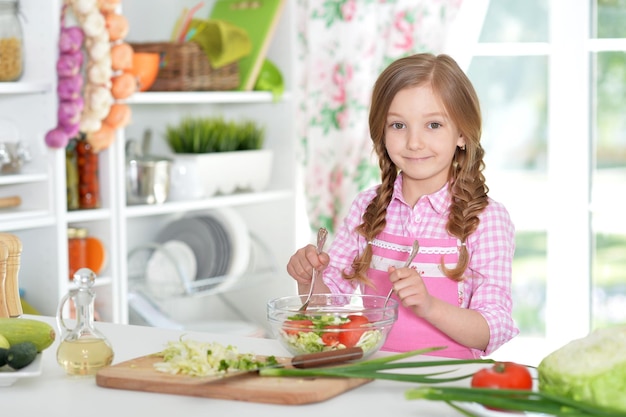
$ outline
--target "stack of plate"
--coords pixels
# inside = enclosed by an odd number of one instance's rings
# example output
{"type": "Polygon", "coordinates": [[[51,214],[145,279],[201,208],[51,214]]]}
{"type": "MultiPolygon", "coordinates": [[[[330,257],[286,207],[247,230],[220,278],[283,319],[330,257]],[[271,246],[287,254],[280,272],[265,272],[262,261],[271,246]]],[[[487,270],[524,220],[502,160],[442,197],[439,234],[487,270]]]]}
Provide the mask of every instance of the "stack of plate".
{"type": "Polygon", "coordinates": [[[193,281],[199,283],[205,279],[215,277],[225,277],[223,281],[215,284],[212,290],[225,290],[235,285],[237,278],[247,270],[249,264],[251,243],[249,232],[243,219],[233,209],[221,208],[193,217],[186,217],[169,223],[157,236],[157,241],[160,245],[147,262],[146,277],[151,290],[161,295],[180,294],[185,291],[185,285],[193,281]]]}

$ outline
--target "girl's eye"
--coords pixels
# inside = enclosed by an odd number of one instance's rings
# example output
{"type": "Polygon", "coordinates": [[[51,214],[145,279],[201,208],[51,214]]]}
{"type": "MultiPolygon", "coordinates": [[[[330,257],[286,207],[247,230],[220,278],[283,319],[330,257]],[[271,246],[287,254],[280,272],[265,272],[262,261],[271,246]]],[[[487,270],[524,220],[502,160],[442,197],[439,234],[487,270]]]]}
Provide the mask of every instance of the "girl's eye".
{"type": "Polygon", "coordinates": [[[436,129],[442,126],[441,125],[441,124],[437,122],[432,122],[428,124],[428,127],[431,129],[436,129]]]}
{"type": "Polygon", "coordinates": [[[394,122],[390,124],[390,128],[391,127],[394,129],[403,129],[405,125],[403,123],[399,122],[394,122]]]}

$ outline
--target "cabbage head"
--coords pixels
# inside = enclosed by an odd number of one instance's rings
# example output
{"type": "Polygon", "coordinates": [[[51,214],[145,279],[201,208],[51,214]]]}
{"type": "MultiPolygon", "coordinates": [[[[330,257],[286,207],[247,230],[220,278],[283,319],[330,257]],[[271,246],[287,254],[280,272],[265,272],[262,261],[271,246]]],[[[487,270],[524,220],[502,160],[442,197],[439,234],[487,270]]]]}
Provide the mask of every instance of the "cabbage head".
{"type": "Polygon", "coordinates": [[[582,402],[612,409],[626,412],[626,325],[599,329],[582,338],[574,340],[546,356],[540,363],[538,367],[539,391],[559,395],[582,402]]]}

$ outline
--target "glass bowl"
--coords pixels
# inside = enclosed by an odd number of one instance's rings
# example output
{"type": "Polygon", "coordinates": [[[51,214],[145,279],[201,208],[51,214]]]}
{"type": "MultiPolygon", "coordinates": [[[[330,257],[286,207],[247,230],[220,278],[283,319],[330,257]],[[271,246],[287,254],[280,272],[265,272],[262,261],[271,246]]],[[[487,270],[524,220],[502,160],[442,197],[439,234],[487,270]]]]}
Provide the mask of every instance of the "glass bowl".
{"type": "Polygon", "coordinates": [[[385,307],[386,297],[370,295],[336,294],[313,294],[308,309],[304,312],[298,311],[306,299],[306,295],[288,296],[270,300],[267,305],[267,317],[273,334],[288,351],[294,355],[340,349],[356,346],[363,348],[365,358],[378,351],[384,343],[389,332],[398,317],[398,302],[391,298],[385,307]]]}

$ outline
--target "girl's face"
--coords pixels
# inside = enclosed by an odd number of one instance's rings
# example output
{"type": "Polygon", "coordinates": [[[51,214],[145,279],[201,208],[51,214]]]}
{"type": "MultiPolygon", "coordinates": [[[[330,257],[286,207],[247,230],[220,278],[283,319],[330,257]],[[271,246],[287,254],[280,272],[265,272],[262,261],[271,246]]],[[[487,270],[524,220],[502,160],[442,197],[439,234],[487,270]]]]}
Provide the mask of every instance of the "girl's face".
{"type": "Polygon", "coordinates": [[[452,121],[448,117],[443,106],[428,84],[400,90],[393,99],[387,115],[385,133],[385,146],[392,161],[403,173],[403,194],[407,203],[414,205],[421,196],[437,191],[447,182],[449,170],[457,146],[462,147],[466,141],[452,121]]]}

